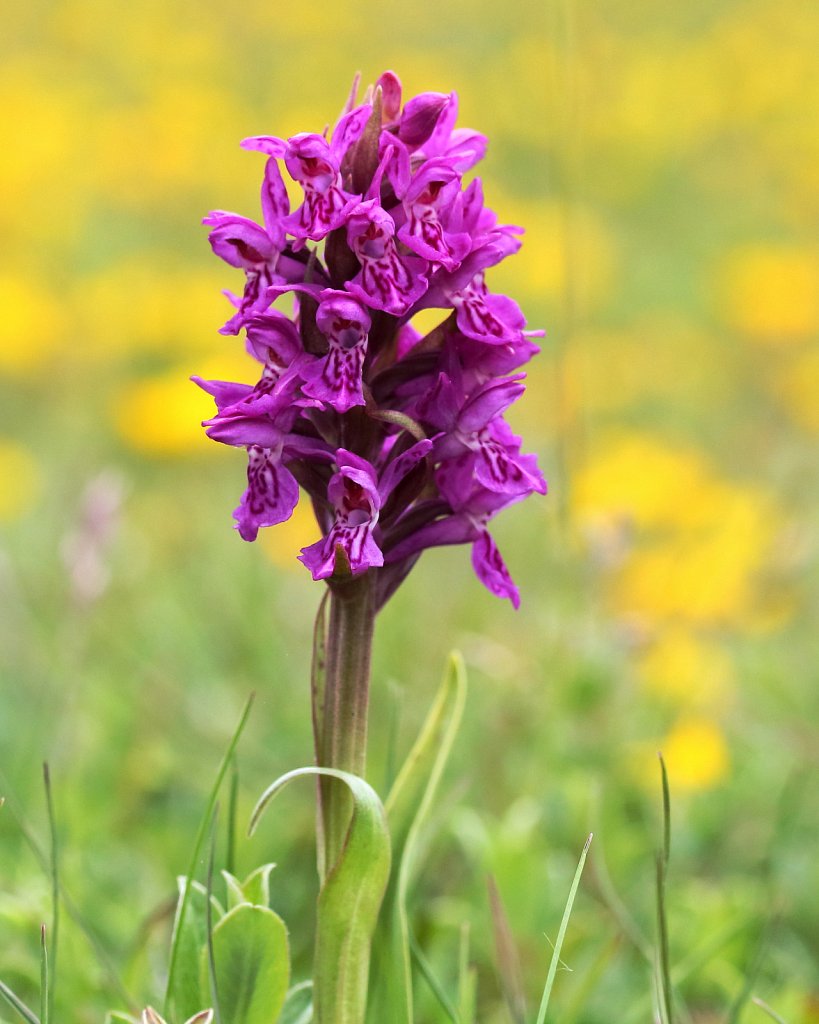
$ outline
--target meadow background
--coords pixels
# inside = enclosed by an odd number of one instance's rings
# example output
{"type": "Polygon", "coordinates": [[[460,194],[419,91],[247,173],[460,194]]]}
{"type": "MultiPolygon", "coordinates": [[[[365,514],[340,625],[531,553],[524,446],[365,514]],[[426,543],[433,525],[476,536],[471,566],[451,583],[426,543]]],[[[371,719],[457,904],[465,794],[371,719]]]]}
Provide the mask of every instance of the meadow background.
{"type": "MultiPolygon", "coordinates": [[[[237,146],[245,135],[320,130],[338,114],[356,69],[370,82],[390,66],[408,91],[458,89],[462,120],[491,138],[483,173],[487,200],[503,220],[527,226],[525,246],[488,283],[513,295],[547,336],[513,420],[540,458],[551,492],[499,517],[495,534],[523,594],[520,613],[489,596],[472,576],[467,550],[428,552],[379,620],[374,667],[371,779],[382,792],[434,693],[449,648],[463,650],[472,683],[466,719],[433,821],[428,861],[414,899],[414,931],[442,979],[455,978],[461,924],[470,923],[483,1024],[507,1021],[496,974],[485,877],[494,874],[517,939],[532,1014],[578,854],[589,830],[597,836],[566,941],[552,1012],[562,1024],[633,1024],[651,1019],[651,970],[639,948],[654,941],[654,852],[660,838],[658,748],[669,762],[674,826],[669,896],[673,971],[693,1022],[722,1022],[747,981],[791,1024],[819,1022],[817,498],[819,494],[819,5],[797,0],[673,0],[317,4],[167,0],[32,0],[4,12],[0,92],[3,126],[0,162],[0,767],[0,977],[32,1000],[39,976],[39,923],[49,920],[49,884],[20,827],[47,843],[40,762],[51,762],[66,889],[138,1004],[159,1001],[175,875],[183,872],[210,781],[250,689],[259,695],[240,753],[240,818],[277,774],[311,760],[307,652],[319,591],[294,555],[315,534],[306,514],[245,546],[229,518],[244,484],[242,455],[207,441],[198,425],[210,406],[188,375],[250,379],[238,342],[217,335],[236,276],[211,255],[200,219],[212,207],[257,216],[261,162],[237,146]]],[[[309,975],[314,880],[311,795],[307,786],[284,796],[253,841],[239,843],[239,869],[275,859],[274,903],[291,928],[297,978],[309,975]]],[[[125,1001],[83,932],[64,914],[57,1001],[61,1020],[95,1022],[125,1001]]],[[[443,1017],[420,982],[419,1024],[443,1017]]],[[[766,1019],[748,1004],[742,1022],[766,1019]]]]}

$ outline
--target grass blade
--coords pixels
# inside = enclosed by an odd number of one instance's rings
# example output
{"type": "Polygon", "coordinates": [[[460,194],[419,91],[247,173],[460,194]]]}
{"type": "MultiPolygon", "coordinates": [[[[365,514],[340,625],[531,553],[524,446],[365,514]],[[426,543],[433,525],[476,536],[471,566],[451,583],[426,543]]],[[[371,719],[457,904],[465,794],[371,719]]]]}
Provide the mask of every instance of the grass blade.
{"type": "Polygon", "coordinates": [[[751,1001],[778,1024],[786,1024],[786,1021],[763,1000],[761,998],[754,996],[751,1001]]]}
{"type": "Polygon", "coordinates": [[[542,998],[537,1018],[537,1024],[544,1024],[556,973],[560,960],[560,954],[571,913],[593,834],[589,834],[580,857],[567,900],[550,964],[542,998]]]}
{"type": "Polygon", "coordinates": [[[235,875],[236,847],[236,831],[238,796],[239,774],[235,756],[231,764],[231,774],[228,798],[228,806],[226,822],[227,829],[225,861],[225,868],[230,874],[235,875]]]}
{"type": "MultiPolygon", "coordinates": [[[[48,1000],[47,1013],[43,1013],[44,1023],[53,1017],[54,1001],[54,990],[56,978],[57,954],[59,928],[60,890],[59,857],[59,848],[50,772],[48,762],[43,763],[43,777],[47,809],[50,841],[49,866],[51,886],[52,912],[50,982],[48,989],[48,1000]]],[[[44,957],[47,961],[45,951],[45,940],[43,935],[43,945],[44,957]]]]}
{"type": "Polygon", "coordinates": [[[216,826],[218,818],[218,802],[214,808],[211,828],[206,883],[206,921],[208,976],[211,1000],[215,1024],[222,1024],[222,1018],[217,987],[213,937],[213,881],[216,839],[216,826]]]}
{"type": "MultiPolygon", "coordinates": [[[[125,985],[109,953],[100,941],[65,887],[61,885],[62,904],[69,916],[84,935],[93,951],[102,970],[108,977],[111,987],[116,990],[118,996],[129,1008],[135,1014],[139,1012],[138,1004],[125,985]]],[[[41,847],[25,820],[16,801],[0,797],[0,806],[7,805],[16,826],[43,871],[47,874],[51,874],[49,859],[41,847]]],[[[0,783],[8,793],[11,786],[0,768],[0,783]]]]}
{"type": "Polygon", "coordinates": [[[470,943],[470,929],[468,921],[461,926],[459,953],[458,992],[458,1013],[460,1024],[475,1024],[476,979],[475,968],[469,963],[470,943]]]}
{"type": "Polygon", "coordinates": [[[663,839],[661,849],[657,856],[656,867],[656,890],[658,941],[659,945],[656,975],[659,1007],[665,1024],[674,1024],[671,974],[667,916],[666,909],[666,880],[670,854],[671,830],[670,801],[670,792],[666,767],[662,754],[658,753],[662,783],[663,839]]]}
{"type": "Polygon", "coordinates": [[[40,1020],[36,1014],[28,1008],[10,988],[0,981],[0,994],[23,1018],[29,1024],[41,1024],[40,1020]]]}
{"type": "Polygon", "coordinates": [[[232,762],[235,751],[247,721],[256,693],[251,693],[246,703],[237,726],[221,762],[196,836],[186,878],[187,882],[179,907],[172,942],[163,1013],[166,1018],[172,1015],[170,1004],[176,973],[179,954],[180,937],[189,902],[191,885],[199,860],[202,848],[211,826],[220,788],[229,767],[232,762]]]}
{"type": "Polygon", "coordinates": [[[446,1015],[453,1024],[461,1024],[457,1011],[447,995],[443,987],[435,975],[433,969],[411,932],[409,936],[409,946],[413,961],[446,1015]]]}
{"type": "Polygon", "coordinates": [[[40,1002],[40,1013],[42,1024],[49,1024],[50,1018],[49,1006],[50,1000],[49,967],[45,925],[41,925],[41,979],[40,1002]]]}

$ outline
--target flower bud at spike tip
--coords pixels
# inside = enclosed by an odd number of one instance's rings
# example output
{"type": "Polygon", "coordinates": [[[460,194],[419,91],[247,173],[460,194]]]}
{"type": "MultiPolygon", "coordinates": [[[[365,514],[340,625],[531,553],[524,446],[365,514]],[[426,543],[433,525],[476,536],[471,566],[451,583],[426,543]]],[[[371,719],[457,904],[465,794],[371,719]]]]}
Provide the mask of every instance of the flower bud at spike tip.
{"type": "Polygon", "coordinates": [[[193,379],[216,400],[216,414],[204,423],[209,437],[247,451],[248,485],[235,512],[236,528],[245,541],[289,518],[303,490],[315,509],[322,536],[297,556],[315,578],[334,584],[367,577],[379,607],[403,580],[424,549],[441,545],[470,544],[474,572],[490,592],[518,604],[518,593],[488,528],[494,515],[531,494],[544,494],[547,487],[534,455],[526,453],[505,419],[506,409],[524,393],[524,375],[517,372],[538,350],[514,299],[492,292],[486,272],[519,249],[522,228],[501,224],[485,202],[479,178],[464,186],[463,174],[483,157],[487,139],[476,131],[457,129],[457,94],[426,92],[402,102],[401,82],[386,70],[360,101],[357,78],[335,126],[323,134],[307,131],[286,139],[264,134],[243,141],[244,148],[264,155],[260,221],[219,210],[205,217],[213,252],[245,279],[240,294],[227,293],[235,309],[221,332],[246,335],[245,348],[259,369],[256,385],[193,379]],[[440,309],[439,325],[421,337],[411,323],[417,312],[440,309]],[[304,200],[291,211],[283,170],[301,187],[304,200]],[[292,316],[270,306],[287,293],[294,298],[292,316]]]}

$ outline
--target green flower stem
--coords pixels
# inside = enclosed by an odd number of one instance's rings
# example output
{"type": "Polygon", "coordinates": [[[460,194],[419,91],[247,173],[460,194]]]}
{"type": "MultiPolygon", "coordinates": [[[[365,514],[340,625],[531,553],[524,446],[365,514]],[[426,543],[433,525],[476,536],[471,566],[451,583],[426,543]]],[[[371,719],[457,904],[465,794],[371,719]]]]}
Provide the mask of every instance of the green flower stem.
{"type": "MultiPolygon", "coordinates": [[[[371,653],[375,618],[374,573],[367,572],[358,576],[348,576],[330,583],[329,608],[324,656],[324,684],[313,696],[322,705],[316,710],[316,755],[319,766],[346,772],[364,778],[366,773],[367,726],[371,653]]],[[[323,850],[319,855],[320,873],[333,868],[343,847],[353,808],[352,799],[348,788],[336,779],[324,777],[320,783],[321,827],[323,850]]]]}

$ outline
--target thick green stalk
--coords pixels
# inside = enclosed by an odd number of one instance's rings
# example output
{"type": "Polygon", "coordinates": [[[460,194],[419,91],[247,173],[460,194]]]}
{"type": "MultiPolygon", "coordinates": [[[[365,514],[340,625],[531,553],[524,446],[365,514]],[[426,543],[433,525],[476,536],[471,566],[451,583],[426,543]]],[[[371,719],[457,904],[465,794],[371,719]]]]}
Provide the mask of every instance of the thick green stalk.
{"type": "MultiPolygon", "coordinates": [[[[372,572],[330,583],[329,610],[327,621],[323,691],[314,695],[321,703],[321,711],[317,718],[316,752],[318,765],[365,778],[370,667],[375,614],[372,572]]],[[[321,811],[324,848],[323,863],[326,870],[330,871],[343,847],[352,811],[352,799],[348,788],[336,779],[324,778],[321,782],[321,811]]]]}

